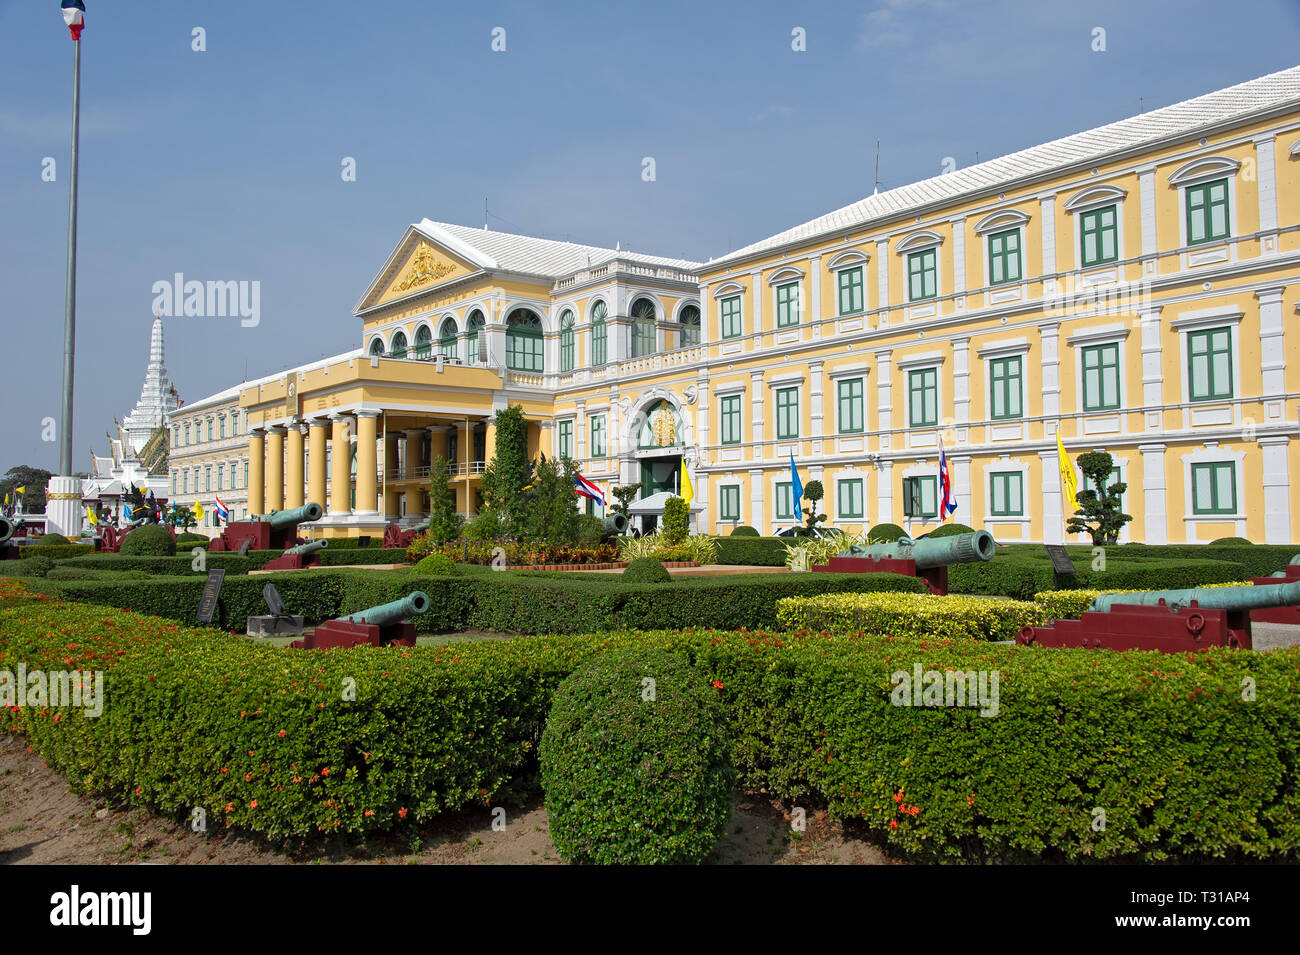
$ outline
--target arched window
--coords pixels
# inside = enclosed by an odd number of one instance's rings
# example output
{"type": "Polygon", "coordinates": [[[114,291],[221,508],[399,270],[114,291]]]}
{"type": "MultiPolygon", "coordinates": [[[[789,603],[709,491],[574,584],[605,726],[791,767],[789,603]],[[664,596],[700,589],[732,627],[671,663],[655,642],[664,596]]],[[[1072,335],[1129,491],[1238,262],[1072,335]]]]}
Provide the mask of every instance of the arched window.
{"type": "Polygon", "coordinates": [[[506,345],[506,361],[508,369],[539,373],[544,371],[543,353],[543,337],[540,317],[530,309],[518,308],[511,313],[507,320],[506,345]]]}
{"type": "Polygon", "coordinates": [[[560,324],[560,359],[562,372],[570,372],[574,370],[575,360],[575,346],[574,315],[571,310],[566,309],[562,314],[560,324]]]}
{"type": "Polygon", "coordinates": [[[643,298],[635,301],[631,309],[631,316],[633,323],[632,357],[640,357],[652,354],[655,350],[656,326],[656,310],[653,302],[643,298]]]}
{"type": "Polygon", "coordinates": [[[376,337],[371,343],[369,349],[370,356],[375,357],[384,357],[384,344],[381,338],[376,337]]]}
{"type": "Polygon", "coordinates": [[[403,331],[396,331],[392,338],[389,350],[389,356],[396,358],[403,358],[407,357],[407,338],[403,331]]]}
{"type": "Polygon", "coordinates": [[[638,449],[645,449],[678,446],[685,442],[680,418],[671,404],[665,400],[661,400],[646,408],[638,431],[638,449]]]}
{"type": "Polygon", "coordinates": [[[416,331],[413,353],[413,357],[420,359],[429,359],[431,356],[431,345],[432,335],[431,331],[427,325],[421,325],[416,331]]]}
{"type": "Polygon", "coordinates": [[[696,306],[691,305],[683,307],[679,315],[679,321],[681,326],[680,335],[680,347],[685,347],[699,344],[700,338],[700,309],[696,306]]]}
{"type": "Polygon", "coordinates": [[[476,309],[470,313],[467,323],[467,347],[469,364],[475,364],[479,363],[480,347],[479,338],[485,325],[485,320],[483,314],[480,310],[476,309]]]}
{"type": "Polygon", "coordinates": [[[457,338],[458,332],[455,320],[447,317],[442,324],[439,340],[439,352],[444,358],[454,360],[458,358],[457,338]]]}
{"type": "Polygon", "coordinates": [[[593,366],[604,365],[607,361],[607,305],[602,301],[598,301],[592,309],[591,318],[591,362],[593,366]]]}

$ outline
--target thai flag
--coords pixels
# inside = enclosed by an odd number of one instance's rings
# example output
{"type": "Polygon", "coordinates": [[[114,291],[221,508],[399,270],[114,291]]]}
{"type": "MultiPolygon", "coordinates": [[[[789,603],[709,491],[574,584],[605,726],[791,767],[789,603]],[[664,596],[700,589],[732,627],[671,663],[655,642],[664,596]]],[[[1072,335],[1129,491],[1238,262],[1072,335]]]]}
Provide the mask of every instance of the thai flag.
{"type": "Polygon", "coordinates": [[[83,0],[62,0],[61,4],[63,19],[70,30],[72,39],[77,42],[84,27],[84,18],[85,8],[83,0]]]}
{"type": "Polygon", "coordinates": [[[940,441],[941,458],[939,472],[939,481],[942,493],[942,502],[940,510],[941,518],[944,522],[957,509],[957,505],[951,484],[950,475],[941,439],[940,441]]]}
{"type": "Polygon", "coordinates": [[[215,512],[220,521],[224,522],[228,522],[228,517],[229,513],[227,508],[217,495],[215,498],[215,512]]]}
{"type": "Polygon", "coordinates": [[[575,494],[588,498],[604,506],[605,502],[605,497],[600,488],[580,475],[575,473],[574,478],[574,488],[575,494]]]}

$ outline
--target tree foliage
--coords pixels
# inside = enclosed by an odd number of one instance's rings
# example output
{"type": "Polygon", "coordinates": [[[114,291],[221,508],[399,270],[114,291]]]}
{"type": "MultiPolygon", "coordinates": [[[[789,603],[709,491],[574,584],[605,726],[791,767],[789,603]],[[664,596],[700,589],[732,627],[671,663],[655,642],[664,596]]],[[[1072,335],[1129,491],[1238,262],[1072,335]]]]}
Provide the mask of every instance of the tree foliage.
{"type": "Polygon", "coordinates": [[[440,544],[459,537],[464,521],[463,517],[457,512],[455,493],[451,485],[451,473],[448,461],[440,455],[435,457],[430,467],[430,520],[427,532],[431,540],[440,544]]]}
{"type": "Polygon", "coordinates": [[[689,534],[689,507],[686,501],[682,498],[674,496],[666,500],[663,514],[664,536],[669,544],[679,544],[685,542],[689,534]]]}
{"type": "Polygon", "coordinates": [[[532,483],[532,464],[528,455],[527,438],[527,423],[521,406],[512,405],[497,412],[495,419],[496,437],[494,458],[486,466],[481,485],[485,508],[499,515],[513,531],[522,521],[524,506],[523,499],[524,489],[532,483]]]}
{"type": "Polygon", "coordinates": [[[46,508],[46,490],[53,473],[46,470],[24,465],[19,465],[10,468],[0,482],[0,503],[9,494],[11,502],[15,502],[15,492],[18,487],[25,487],[23,498],[23,513],[43,514],[46,508]]]}
{"type": "Polygon", "coordinates": [[[805,523],[801,531],[802,535],[811,536],[814,532],[816,525],[827,520],[827,515],[818,511],[818,505],[824,498],[824,486],[820,480],[812,480],[804,488],[803,499],[810,502],[808,507],[804,508],[805,516],[805,523]]]}
{"type": "Polygon", "coordinates": [[[630,485],[612,487],[611,492],[617,503],[611,505],[610,510],[630,518],[629,506],[636,499],[642,487],[642,483],[638,482],[630,485]]]}
{"type": "Polygon", "coordinates": [[[1121,499],[1127,488],[1126,483],[1120,482],[1107,486],[1114,465],[1112,455],[1102,451],[1080,453],[1077,463],[1088,480],[1089,488],[1076,493],[1078,509],[1067,521],[1068,533],[1089,533],[1094,545],[1115,544],[1124,525],[1133,520],[1132,516],[1121,511],[1121,499]]]}

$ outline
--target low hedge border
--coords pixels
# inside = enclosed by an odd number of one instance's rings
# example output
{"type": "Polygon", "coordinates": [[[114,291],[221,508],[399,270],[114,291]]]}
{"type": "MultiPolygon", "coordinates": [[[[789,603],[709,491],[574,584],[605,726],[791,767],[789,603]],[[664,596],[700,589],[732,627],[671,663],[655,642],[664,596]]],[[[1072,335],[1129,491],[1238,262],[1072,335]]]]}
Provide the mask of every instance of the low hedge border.
{"type": "Polygon", "coordinates": [[[731,536],[713,538],[718,549],[717,563],[732,565],[767,566],[785,566],[787,539],[772,537],[731,536]]]}
{"type": "Polygon", "coordinates": [[[1048,623],[1046,608],[1032,602],[912,593],[835,593],[809,597],[781,599],[777,605],[777,620],[779,628],[791,630],[827,631],[839,634],[874,633],[923,639],[933,636],[948,638],[982,640],[1012,640],[1023,627],[1048,623]]]}
{"type": "Polygon", "coordinates": [[[642,647],[682,654],[716,690],[731,732],[731,758],[745,786],[865,824],[891,846],[921,859],[1098,861],[1294,859],[1300,849],[1300,785],[1293,770],[1300,741],[1300,713],[1293,704],[1300,649],[1257,654],[1218,648],[1195,654],[1023,649],[952,639],[859,638],[690,631],[535,638],[389,650],[359,648],[321,653],[280,650],[143,616],[9,595],[0,606],[0,657],[3,667],[104,669],[104,713],[95,719],[72,707],[0,708],[0,730],[18,731],[77,790],[184,817],[203,806],[211,821],[278,837],[394,829],[461,807],[497,804],[535,786],[537,744],[557,685],[584,661],[609,650],[642,647]],[[895,705],[894,676],[914,669],[999,674],[997,716],[982,717],[974,707],[895,705]],[[1105,811],[1105,829],[1094,831],[1097,808],[1105,811]]]}
{"type": "Polygon", "coordinates": [[[70,544],[32,544],[20,545],[20,554],[24,556],[33,556],[38,555],[58,560],[86,555],[91,555],[95,553],[95,548],[93,544],[70,544]]]}
{"type": "Polygon", "coordinates": [[[1054,575],[1049,559],[1031,559],[1020,555],[999,553],[990,562],[952,565],[949,569],[948,580],[951,593],[980,594],[1030,600],[1035,593],[1056,589],[1170,589],[1241,580],[1246,576],[1245,568],[1238,562],[1198,559],[1125,559],[1109,556],[1104,570],[1092,570],[1090,556],[1070,554],[1078,573],[1071,575],[1054,575]]]}
{"type": "MultiPolygon", "coordinates": [[[[1034,603],[1042,607],[1050,620],[1079,618],[1096,597],[1104,593],[1125,593],[1144,592],[1136,590],[1062,590],[1041,592],[1033,596],[1034,603]]],[[[1217,588],[1237,586],[1252,586],[1251,581],[1235,581],[1231,582],[1204,584],[1204,588],[1217,588]]]]}
{"type": "MultiPolygon", "coordinates": [[[[920,580],[889,574],[848,574],[746,575],[680,578],[664,585],[626,584],[616,575],[504,572],[435,577],[400,571],[339,570],[287,571],[273,577],[232,575],[224,580],[215,622],[223,628],[243,632],[248,615],[267,613],[261,588],[273,581],[290,612],[302,614],[309,625],[394,600],[418,589],[430,596],[430,610],[412,619],[419,633],[435,633],[477,629],[516,633],[602,632],[634,627],[646,629],[706,626],[757,628],[777,626],[776,605],[779,598],[835,592],[923,591],[920,580]]],[[[68,600],[130,609],[186,623],[194,621],[204,577],[194,573],[188,577],[160,577],[149,580],[72,581],[30,580],[32,589],[68,600]]]]}

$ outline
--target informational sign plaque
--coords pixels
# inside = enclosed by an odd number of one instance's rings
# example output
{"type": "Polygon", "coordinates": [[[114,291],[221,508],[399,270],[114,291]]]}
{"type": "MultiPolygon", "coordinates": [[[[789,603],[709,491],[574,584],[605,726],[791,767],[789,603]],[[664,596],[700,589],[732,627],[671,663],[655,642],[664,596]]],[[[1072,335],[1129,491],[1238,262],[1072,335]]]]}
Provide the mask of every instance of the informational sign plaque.
{"type": "Polygon", "coordinates": [[[1064,545],[1056,544],[1046,544],[1045,548],[1052,563],[1055,574],[1076,574],[1076,569],[1067,553],[1064,545]]]}
{"type": "Polygon", "coordinates": [[[197,621],[206,624],[211,624],[217,608],[219,595],[224,581],[225,569],[217,568],[209,571],[201,596],[197,612],[197,621]]]}

